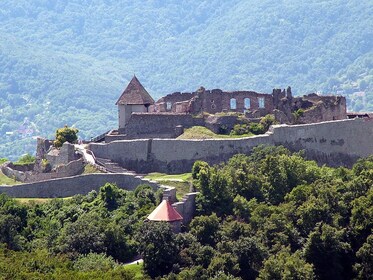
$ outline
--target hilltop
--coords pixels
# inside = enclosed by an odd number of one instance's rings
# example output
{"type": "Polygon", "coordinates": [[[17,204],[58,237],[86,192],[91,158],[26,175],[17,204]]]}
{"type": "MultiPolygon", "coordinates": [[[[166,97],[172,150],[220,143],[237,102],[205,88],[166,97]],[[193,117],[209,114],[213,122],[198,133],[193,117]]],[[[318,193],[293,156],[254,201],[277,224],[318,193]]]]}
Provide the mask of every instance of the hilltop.
{"type": "Polygon", "coordinates": [[[40,135],[52,137],[56,128],[68,124],[79,128],[81,138],[89,138],[117,126],[115,101],[132,75],[136,73],[153,96],[159,97],[174,91],[193,91],[202,85],[208,88],[220,88],[228,90],[249,89],[268,93],[275,87],[284,88],[290,84],[296,95],[312,92],[341,93],[347,95],[348,106],[351,111],[373,111],[373,35],[371,30],[373,9],[372,1],[309,1],[302,3],[295,1],[218,1],[183,1],[180,5],[170,1],[150,1],[145,3],[129,1],[23,1],[3,0],[0,5],[0,107],[0,155],[14,158],[25,152],[31,152],[35,148],[31,136],[40,135]]]}

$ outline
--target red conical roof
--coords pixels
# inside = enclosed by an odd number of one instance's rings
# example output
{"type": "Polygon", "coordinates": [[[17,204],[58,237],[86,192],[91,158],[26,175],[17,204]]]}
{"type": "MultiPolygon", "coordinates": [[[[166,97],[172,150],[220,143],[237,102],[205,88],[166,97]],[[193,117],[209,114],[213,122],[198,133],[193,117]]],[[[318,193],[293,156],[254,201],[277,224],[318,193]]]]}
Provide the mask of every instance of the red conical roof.
{"type": "Polygon", "coordinates": [[[121,95],[116,103],[116,105],[120,104],[121,105],[147,105],[154,104],[154,100],[153,99],[150,95],[145,89],[139,81],[136,76],[134,76],[124,91],[121,95]]]}
{"type": "Polygon", "coordinates": [[[153,212],[148,216],[148,220],[155,221],[164,221],[169,222],[174,221],[183,220],[183,218],[172,206],[168,200],[163,200],[153,212]]]}

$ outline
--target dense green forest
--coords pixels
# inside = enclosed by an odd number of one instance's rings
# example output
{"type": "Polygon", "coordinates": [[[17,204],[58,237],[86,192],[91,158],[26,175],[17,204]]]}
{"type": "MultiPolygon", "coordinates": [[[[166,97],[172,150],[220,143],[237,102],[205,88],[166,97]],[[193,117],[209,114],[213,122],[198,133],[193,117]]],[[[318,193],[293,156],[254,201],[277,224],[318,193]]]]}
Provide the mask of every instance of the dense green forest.
{"type": "Polygon", "coordinates": [[[286,0],[282,1],[256,0],[167,1],[55,0],[15,1],[1,0],[0,8],[0,155],[14,159],[25,152],[33,152],[34,143],[33,136],[39,135],[51,137],[55,129],[66,124],[79,128],[81,137],[88,139],[117,126],[115,102],[134,72],[152,95],[156,98],[175,91],[194,91],[202,85],[206,88],[221,88],[226,90],[249,89],[270,93],[274,87],[286,88],[289,84],[297,95],[314,92],[348,95],[348,109],[356,111],[373,111],[373,17],[373,6],[371,0],[353,1],[334,0],[330,1],[304,1],[286,0]]]}
{"type": "Polygon", "coordinates": [[[283,147],[257,147],[250,156],[238,155],[231,158],[228,163],[212,166],[200,161],[194,164],[192,172],[194,186],[200,193],[197,199],[197,215],[182,233],[174,234],[168,224],[159,222],[144,222],[144,218],[159,204],[160,193],[155,193],[147,186],[140,186],[133,192],[124,191],[110,184],[105,185],[98,193],[94,191],[68,199],[55,199],[48,203],[24,205],[0,194],[0,253],[0,278],[11,279],[28,279],[32,276],[36,279],[70,279],[66,275],[75,279],[131,279],[131,275],[121,264],[139,253],[144,257],[144,277],[168,279],[350,279],[372,279],[373,247],[373,158],[361,159],[351,169],[320,167],[313,161],[307,161],[298,153],[292,154],[283,147]]]}

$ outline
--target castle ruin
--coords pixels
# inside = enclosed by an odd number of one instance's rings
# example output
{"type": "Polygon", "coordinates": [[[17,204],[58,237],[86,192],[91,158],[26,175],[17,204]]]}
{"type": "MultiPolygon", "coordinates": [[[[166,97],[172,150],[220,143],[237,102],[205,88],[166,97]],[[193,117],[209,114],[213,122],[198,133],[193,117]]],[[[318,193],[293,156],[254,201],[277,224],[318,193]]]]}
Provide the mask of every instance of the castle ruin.
{"type": "Polygon", "coordinates": [[[105,137],[105,142],[110,142],[115,140],[155,138],[175,138],[181,134],[184,128],[189,128],[193,126],[204,126],[218,133],[219,127],[224,122],[230,129],[235,123],[237,118],[232,118],[232,114],[240,114],[249,121],[255,121],[268,114],[273,114],[279,123],[288,124],[304,124],[335,120],[342,120],[347,118],[346,105],[346,99],[342,96],[321,96],[314,93],[298,97],[293,97],[290,86],[286,90],[274,89],[271,94],[251,91],[235,91],[229,92],[219,89],[207,90],[202,87],[195,92],[176,92],[166,95],[155,102],[137,78],[134,76],[115,104],[118,106],[118,128],[109,132],[105,137]],[[218,120],[212,116],[219,116],[218,120]]]}

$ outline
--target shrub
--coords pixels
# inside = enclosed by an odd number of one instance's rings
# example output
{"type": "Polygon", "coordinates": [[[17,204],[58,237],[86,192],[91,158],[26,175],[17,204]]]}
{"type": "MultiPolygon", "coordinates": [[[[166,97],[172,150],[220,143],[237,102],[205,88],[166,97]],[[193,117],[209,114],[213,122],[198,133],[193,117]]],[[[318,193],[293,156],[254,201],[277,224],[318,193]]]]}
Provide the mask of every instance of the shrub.
{"type": "Polygon", "coordinates": [[[232,135],[243,135],[249,133],[249,129],[247,124],[236,124],[230,133],[232,135]]]}
{"type": "Polygon", "coordinates": [[[264,129],[264,131],[268,131],[269,127],[274,124],[277,124],[277,120],[276,122],[274,115],[270,114],[267,115],[261,118],[260,123],[263,127],[264,129]]]}
{"type": "Polygon", "coordinates": [[[31,164],[35,163],[35,157],[29,154],[26,154],[22,156],[18,159],[18,161],[14,163],[17,165],[24,165],[31,164]]]}
{"type": "Polygon", "coordinates": [[[77,140],[78,139],[77,134],[79,131],[78,129],[66,126],[64,127],[56,130],[56,138],[54,142],[54,146],[57,148],[61,147],[62,146],[64,142],[75,143],[77,140]]]}
{"type": "Polygon", "coordinates": [[[249,127],[249,131],[254,134],[256,135],[260,134],[264,134],[266,132],[262,124],[255,123],[251,123],[249,127]]]}

